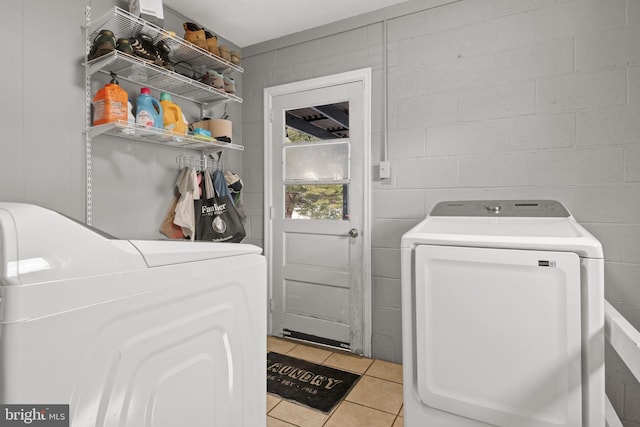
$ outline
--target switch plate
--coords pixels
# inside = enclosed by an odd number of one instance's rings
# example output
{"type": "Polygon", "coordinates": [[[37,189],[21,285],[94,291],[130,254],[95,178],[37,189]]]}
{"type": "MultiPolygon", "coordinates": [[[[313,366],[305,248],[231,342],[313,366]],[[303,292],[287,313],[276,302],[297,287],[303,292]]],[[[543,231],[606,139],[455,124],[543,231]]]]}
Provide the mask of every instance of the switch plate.
{"type": "Polygon", "coordinates": [[[390,178],[390,162],[388,161],[381,161],[379,167],[379,171],[380,179],[385,179],[390,178]]]}

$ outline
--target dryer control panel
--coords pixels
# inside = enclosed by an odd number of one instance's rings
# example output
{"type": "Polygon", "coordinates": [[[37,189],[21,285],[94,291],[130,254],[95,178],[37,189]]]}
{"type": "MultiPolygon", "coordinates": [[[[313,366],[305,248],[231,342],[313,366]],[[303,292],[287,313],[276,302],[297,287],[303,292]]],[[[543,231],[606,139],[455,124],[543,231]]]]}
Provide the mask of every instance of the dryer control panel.
{"type": "Polygon", "coordinates": [[[552,200],[471,200],[467,201],[446,201],[438,203],[432,210],[429,215],[432,216],[453,216],[478,217],[570,217],[570,213],[560,202],[552,200]]]}

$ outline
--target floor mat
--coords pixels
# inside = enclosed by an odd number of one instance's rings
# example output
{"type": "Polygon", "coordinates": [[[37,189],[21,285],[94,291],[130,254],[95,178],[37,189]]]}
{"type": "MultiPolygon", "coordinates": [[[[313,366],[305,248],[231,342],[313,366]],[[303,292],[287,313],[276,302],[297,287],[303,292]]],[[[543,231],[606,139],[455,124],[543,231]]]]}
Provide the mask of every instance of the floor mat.
{"type": "Polygon", "coordinates": [[[299,403],[326,413],[330,412],[334,407],[347,393],[353,387],[360,375],[321,365],[273,352],[267,352],[267,391],[289,400],[293,400],[299,403]]]}

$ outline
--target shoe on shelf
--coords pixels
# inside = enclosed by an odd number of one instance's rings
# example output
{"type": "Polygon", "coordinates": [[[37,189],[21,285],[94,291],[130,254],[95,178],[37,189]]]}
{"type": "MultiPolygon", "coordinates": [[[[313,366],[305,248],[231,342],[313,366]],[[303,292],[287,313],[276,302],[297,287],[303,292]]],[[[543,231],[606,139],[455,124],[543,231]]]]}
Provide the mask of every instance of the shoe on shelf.
{"type": "Polygon", "coordinates": [[[241,61],[240,54],[240,52],[236,51],[231,51],[230,54],[230,61],[234,64],[239,66],[241,61]]]}
{"type": "Polygon", "coordinates": [[[223,81],[224,86],[223,87],[225,92],[231,94],[235,94],[235,82],[233,78],[229,76],[225,75],[224,74],[223,81]]]}
{"type": "Polygon", "coordinates": [[[153,63],[160,66],[164,65],[159,53],[154,44],[153,38],[146,34],[141,33],[136,37],[141,43],[144,49],[148,52],[153,56],[153,63]]]}
{"type": "Polygon", "coordinates": [[[163,61],[153,44],[153,38],[145,34],[140,33],[135,37],[129,38],[129,42],[132,48],[134,55],[144,60],[145,61],[162,67],[164,65],[163,61]]]}
{"type": "Polygon", "coordinates": [[[231,53],[229,47],[225,45],[220,45],[219,47],[220,53],[220,57],[221,57],[227,61],[231,62],[231,53]]]}
{"type": "Polygon", "coordinates": [[[196,24],[188,22],[184,22],[183,27],[185,30],[185,34],[184,39],[189,42],[205,50],[209,49],[207,44],[205,30],[196,24]]]}
{"type": "Polygon", "coordinates": [[[104,55],[116,49],[116,40],[114,35],[112,31],[103,29],[101,30],[93,41],[88,58],[88,60],[92,60],[99,57],[104,55]]]}
{"type": "Polygon", "coordinates": [[[208,70],[207,73],[208,80],[208,84],[216,89],[224,90],[224,81],[223,74],[220,73],[214,70],[208,70]]]}
{"type": "Polygon", "coordinates": [[[160,40],[155,44],[155,49],[159,56],[162,62],[162,66],[172,71],[174,70],[173,64],[169,57],[170,53],[171,53],[171,49],[169,45],[166,40],[160,40]]]}
{"type": "Polygon", "coordinates": [[[211,53],[219,56],[219,52],[217,40],[217,36],[207,30],[205,30],[205,34],[207,47],[206,49],[211,53]]]}
{"type": "Polygon", "coordinates": [[[140,40],[136,37],[132,37],[128,39],[131,47],[135,56],[145,60],[145,61],[153,63],[155,59],[155,55],[145,49],[140,40]]]}
{"type": "Polygon", "coordinates": [[[121,38],[117,40],[116,46],[116,50],[120,51],[129,55],[134,56],[134,52],[130,42],[130,39],[126,38],[121,38]]]}

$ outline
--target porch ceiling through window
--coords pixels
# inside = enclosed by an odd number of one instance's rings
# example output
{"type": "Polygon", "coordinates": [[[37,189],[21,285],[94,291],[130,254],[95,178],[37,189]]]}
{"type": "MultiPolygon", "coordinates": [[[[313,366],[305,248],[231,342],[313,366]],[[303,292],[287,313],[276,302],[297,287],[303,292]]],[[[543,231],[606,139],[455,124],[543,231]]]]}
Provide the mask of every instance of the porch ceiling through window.
{"type": "Polygon", "coordinates": [[[348,102],[342,102],[329,105],[310,107],[288,110],[286,113],[286,126],[293,128],[321,139],[327,139],[346,138],[349,134],[349,106],[348,102]]]}

